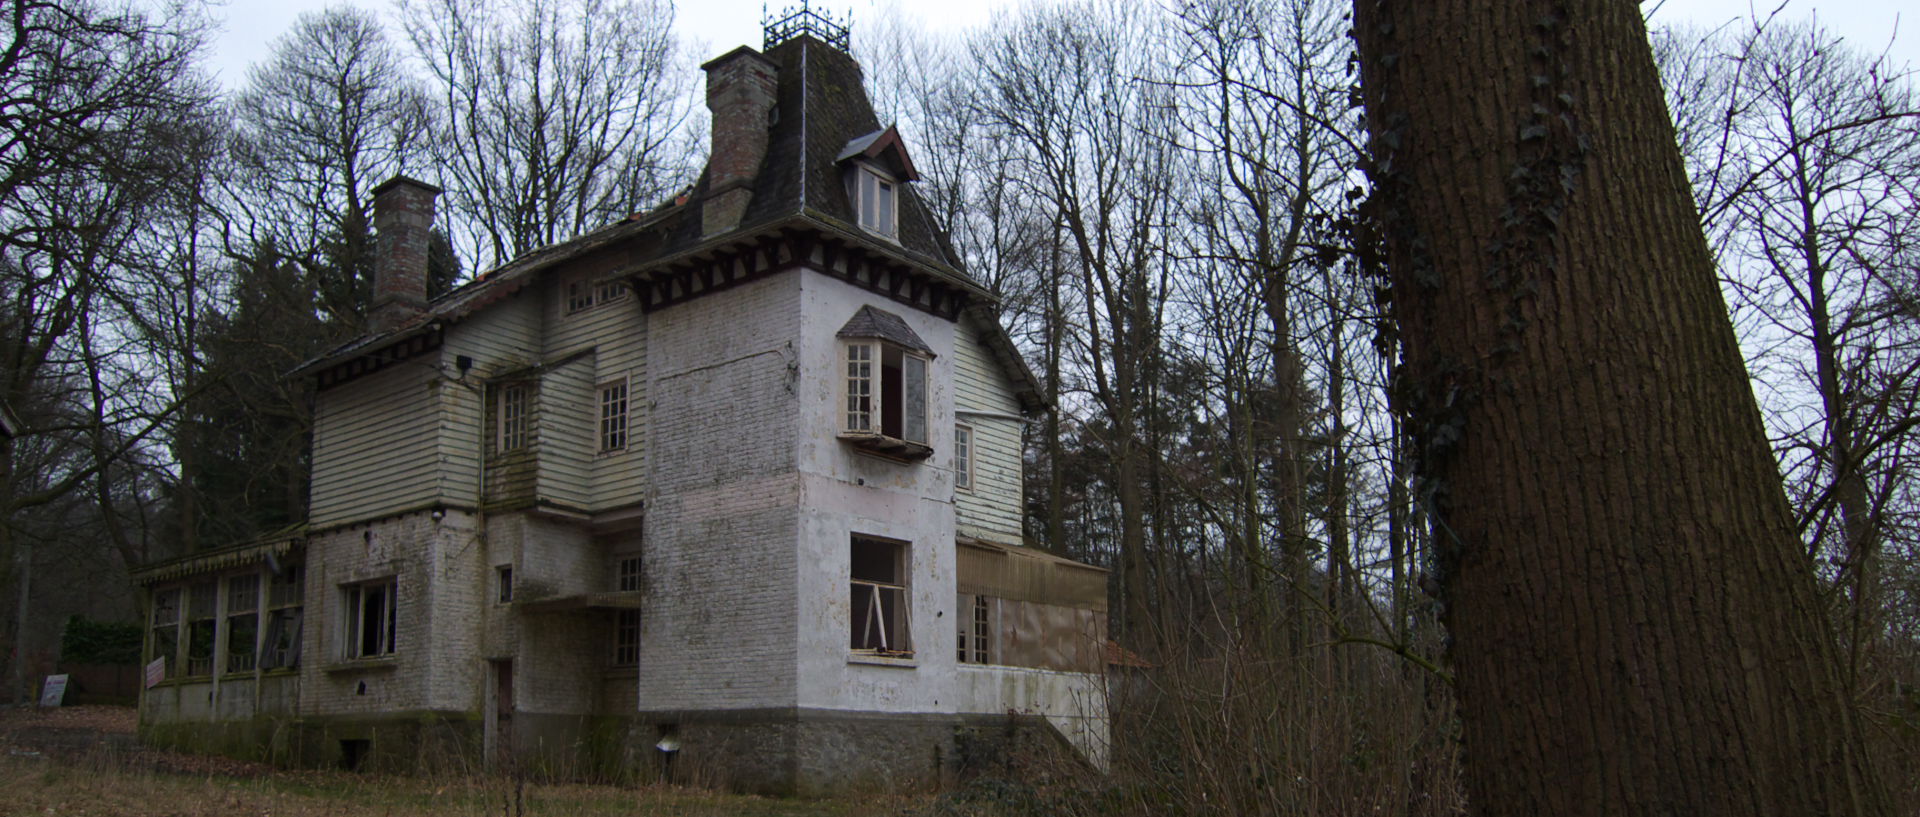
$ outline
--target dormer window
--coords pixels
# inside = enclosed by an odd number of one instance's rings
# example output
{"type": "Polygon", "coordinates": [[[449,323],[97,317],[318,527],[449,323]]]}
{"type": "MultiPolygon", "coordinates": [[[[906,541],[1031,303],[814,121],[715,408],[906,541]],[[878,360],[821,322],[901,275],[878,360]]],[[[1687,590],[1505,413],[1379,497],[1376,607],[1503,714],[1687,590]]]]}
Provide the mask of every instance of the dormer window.
{"type": "Polygon", "coordinates": [[[850,196],[855,208],[859,226],[868,231],[890,239],[897,238],[897,193],[895,181],[869,166],[859,165],[852,170],[849,177],[850,196]]]}
{"type": "Polygon", "coordinates": [[[841,331],[842,401],[839,422],[841,439],[864,449],[898,459],[917,460],[930,456],[928,379],[932,353],[900,316],[864,306],[841,331]]]}
{"type": "Polygon", "coordinates": [[[896,128],[890,127],[855,138],[846,144],[835,159],[845,168],[849,202],[853,209],[853,218],[863,230],[897,242],[899,185],[919,178],[896,128]]]}

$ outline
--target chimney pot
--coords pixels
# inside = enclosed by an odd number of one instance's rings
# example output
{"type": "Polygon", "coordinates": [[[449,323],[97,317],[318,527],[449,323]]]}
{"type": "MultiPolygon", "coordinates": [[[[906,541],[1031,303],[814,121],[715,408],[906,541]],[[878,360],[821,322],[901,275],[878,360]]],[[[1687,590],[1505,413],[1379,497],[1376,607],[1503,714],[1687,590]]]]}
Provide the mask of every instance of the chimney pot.
{"type": "Polygon", "coordinates": [[[430,237],[439,187],[397,174],[374,189],[374,225],[376,232],[373,295],[368,314],[368,327],[373,334],[389,331],[427,308],[426,284],[430,237]]]}

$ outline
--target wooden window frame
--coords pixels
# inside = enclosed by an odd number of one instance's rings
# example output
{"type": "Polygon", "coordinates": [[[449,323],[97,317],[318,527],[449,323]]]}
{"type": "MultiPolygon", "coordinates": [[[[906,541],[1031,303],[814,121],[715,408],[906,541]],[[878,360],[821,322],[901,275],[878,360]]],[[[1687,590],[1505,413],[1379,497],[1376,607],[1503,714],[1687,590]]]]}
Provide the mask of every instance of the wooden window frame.
{"type": "Polygon", "coordinates": [[[224,673],[253,672],[258,666],[262,592],[260,573],[230,574],[223,582],[227,602],[222,619],[223,631],[220,637],[225,647],[224,673]],[[245,622],[245,638],[238,637],[244,631],[240,625],[245,622]]]}
{"type": "Polygon", "coordinates": [[[906,444],[868,446],[889,454],[918,460],[931,454],[932,388],[932,358],[925,354],[875,337],[841,340],[839,428],[843,436],[855,441],[871,438],[879,441],[906,444]],[[898,369],[898,389],[888,389],[889,369],[898,369]],[[910,384],[917,368],[919,401],[914,403],[908,398],[915,390],[910,384]],[[890,418],[897,414],[897,424],[890,427],[890,418]],[[912,432],[917,423],[918,435],[912,432]]]}
{"type": "Polygon", "coordinates": [[[266,592],[266,622],[262,630],[258,663],[261,670],[292,669],[299,667],[303,634],[304,606],[304,569],[301,564],[287,565],[282,574],[268,578],[266,592]]]}
{"type": "Polygon", "coordinates": [[[956,489],[971,493],[975,486],[975,442],[977,438],[973,426],[966,424],[956,424],[955,429],[953,470],[956,489]]]}
{"type": "Polygon", "coordinates": [[[532,401],[530,385],[523,381],[499,383],[496,388],[495,408],[496,414],[496,453],[504,453],[526,448],[530,444],[532,427],[532,401]]]}
{"type": "Polygon", "coordinates": [[[189,584],[185,609],[185,625],[186,677],[203,677],[213,675],[218,651],[220,628],[220,581],[215,577],[189,584]],[[197,654],[204,641],[204,654],[197,654]],[[199,635],[204,626],[205,638],[199,635]]]}
{"type": "Polygon", "coordinates": [[[854,534],[850,540],[848,581],[850,595],[849,648],[854,655],[902,659],[914,657],[911,621],[911,543],[877,537],[854,534]],[[892,563],[884,570],[877,570],[879,563],[888,561],[892,563]]]}
{"type": "Polygon", "coordinates": [[[149,639],[147,660],[164,659],[162,675],[170,679],[178,663],[181,641],[180,631],[182,627],[186,590],[184,585],[172,585],[154,590],[151,597],[151,608],[149,614],[149,639]]]}
{"type": "Polygon", "coordinates": [[[599,407],[599,453],[614,453],[627,450],[631,435],[631,420],[630,383],[626,378],[601,383],[596,389],[599,407]]]}
{"type": "Polygon", "coordinates": [[[855,221],[863,230],[891,241],[898,242],[898,209],[900,194],[900,183],[895,177],[863,162],[854,166],[848,177],[849,198],[854,210],[855,221]]]}
{"type": "Polygon", "coordinates": [[[993,630],[992,600],[984,595],[963,595],[957,617],[957,661],[966,664],[992,664],[993,630]]]}
{"type": "Polygon", "coordinates": [[[397,576],[389,576],[384,578],[342,585],[341,594],[343,605],[343,657],[348,660],[362,660],[383,658],[397,653],[397,576]],[[371,614],[378,628],[369,641],[365,627],[370,617],[367,606],[373,591],[378,591],[381,607],[371,614]]]}

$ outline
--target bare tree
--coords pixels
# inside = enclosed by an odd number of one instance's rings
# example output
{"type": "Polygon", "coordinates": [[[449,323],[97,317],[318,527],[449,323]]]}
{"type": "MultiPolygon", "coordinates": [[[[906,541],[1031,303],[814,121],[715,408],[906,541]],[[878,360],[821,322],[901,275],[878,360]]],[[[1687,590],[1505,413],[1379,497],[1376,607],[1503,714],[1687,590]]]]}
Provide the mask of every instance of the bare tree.
{"type": "Polygon", "coordinates": [[[141,448],[178,405],[177,396],[148,388],[136,374],[139,345],[121,321],[158,281],[150,274],[158,233],[177,223],[178,212],[196,207],[211,143],[211,86],[192,67],[200,41],[199,19],[180,6],[152,12],[88,2],[13,0],[0,6],[8,24],[0,39],[0,284],[0,396],[29,426],[24,437],[0,441],[0,550],[9,564],[18,602],[14,620],[14,692],[20,695],[28,646],[30,538],[12,536],[20,512],[69,500],[95,484],[95,478],[141,448]]]}
{"type": "Polygon", "coordinates": [[[687,179],[693,149],[681,127],[690,109],[690,73],[681,61],[671,29],[673,7],[665,0],[400,0],[408,38],[430,74],[441,128],[434,149],[448,189],[449,210],[458,222],[456,244],[481,269],[652,206],[687,179]]]}
{"type": "MultiPolygon", "coordinates": [[[[398,172],[420,172],[431,158],[426,151],[432,122],[427,91],[406,69],[405,63],[372,12],[351,6],[304,14],[276,41],[272,57],[248,71],[248,84],[235,97],[233,210],[243,238],[230,253],[245,258],[268,249],[299,267],[313,282],[318,307],[343,334],[360,330],[371,291],[371,189],[398,172]]],[[[255,263],[278,264],[280,259],[260,258],[255,263]]]]}

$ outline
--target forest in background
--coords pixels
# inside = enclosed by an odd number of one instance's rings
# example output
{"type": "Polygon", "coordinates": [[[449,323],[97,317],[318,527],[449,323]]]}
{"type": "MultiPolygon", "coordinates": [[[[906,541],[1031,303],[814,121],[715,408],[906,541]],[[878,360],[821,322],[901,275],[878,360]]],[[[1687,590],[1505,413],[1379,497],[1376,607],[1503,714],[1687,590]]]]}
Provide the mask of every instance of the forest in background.
{"type": "MultiPolygon", "coordinates": [[[[925,178],[918,190],[974,276],[1002,298],[1002,316],[1059,407],[1028,427],[1027,522],[1031,542],[1113,570],[1113,636],[1149,663],[1116,686],[1120,805],[1201,813],[1455,813],[1465,801],[1445,606],[1448,553],[1433,509],[1474,500],[1419,472],[1446,428],[1413,431],[1377,221],[1349,5],[1326,0],[1200,1],[1172,6],[1082,2],[1033,5],[977,31],[928,33],[886,18],[862,22],[852,40],[882,121],[899,121],[925,178]]],[[[666,0],[400,0],[387,18],[347,8],[304,17],[233,93],[219,91],[204,73],[205,9],[10,0],[0,99],[0,393],[26,429],[0,452],[0,586],[29,602],[0,616],[6,640],[43,665],[68,612],[106,619],[134,617],[129,566],[284,531],[304,519],[310,394],[282,373],[362,331],[371,273],[370,188],[399,171],[445,186],[431,285],[440,292],[521,253],[653,207],[689,184],[705,159],[699,61],[678,44],[666,0]]],[[[1655,30],[1652,39],[1682,159],[1848,691],[1888,787],[1920,803],[1920,460],[1920,121],[1911,75],[1800,19],[1766,18],[1715,31],[1655,30]]]]}

